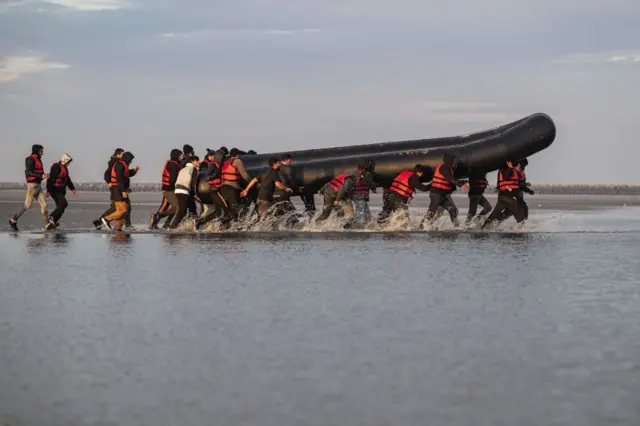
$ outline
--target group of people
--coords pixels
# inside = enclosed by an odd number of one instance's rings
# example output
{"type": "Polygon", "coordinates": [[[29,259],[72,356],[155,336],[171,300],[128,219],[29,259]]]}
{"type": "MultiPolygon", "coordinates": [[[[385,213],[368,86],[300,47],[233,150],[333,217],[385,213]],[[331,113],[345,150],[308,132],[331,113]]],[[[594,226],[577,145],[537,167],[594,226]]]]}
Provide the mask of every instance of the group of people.
{"type": "MultiPolygon", "coordinates": [[[[459,187],[468,190],[469,208],[465,223],[484,221],[482,229],[513,216],[519,224],[528,218],[528,208],[522,193],[533,194],[524,171],[528,163],[526,158],[514,162],[508,161],[499,169],[497,187],[498,199],[494,209],[484,195],[489,185],[486,173],[472,173],[466,180],[457,179],[455,175],[458,163],[454,154],[445,154],[442,161],[433,169],[419,164],[411,169],[402,171],[391,181],[383,183],[383,178],[375,172],[375,164],[366,158],[359,161],[352,172],[334,176],[316,192],[323,197],[323,209],[314,222],[322,223],[335,211],[338,218],[346,218],[344,225],[346,229],[356,223],[368,224],[373,222],[369,204],[370,193],[375,193],[378,187],[383,187],[383,208],[377,219],[378,226],[388,225],[392,216],[399,216],[409,220],[409,205],[416,191],[429,192],[430,200],[428,210],[420,224],[420,229],[427,228],[446,211],[455,227],[459,227],[458,210],[451,196],[459,187]],[[483,207],[478,215],[478,207],[483,207]]],[[[284,216],[288,226],[294,225],[300,218],[291,200],[291,195],[308,196],[300,192],[291,168],[293,158],[288,154],[268,159],[268,168],[254,178],[249,175],[240,156],[255,154],[225,147],[215,150],[207,149],[203,159],[196,156],[193,147],[185,143],[182,149],[172,149],[162,169],[162,199],[159,209],[150,217],[150,229],[157,229],[164,219],[163,229],[175,229],[187,218],[194,219],[196,230],[215,220],[221,229],[248,217],[251,225],[270,217],[277,219],[284,216]]],[[[42,145],[33,145],[31,155],[27,157],[25,170],[27,189],[24,207],[9,220],[12,229],[17,230],[18,220],[36,199],[39,203],[47,231],[56,228],[67,206],[66,189],[76,192],[69,173],[69,165],[73,159],[66,153],[52,166],[49,174],[45,173],[41,158],[44,152],[42,145]],[[49,216],[46,199],[49,195],[55,201],[56,208],[49,216]],[[41,182],[47,179],[46,194],[42,193],[41,182]]],[[[109,188],[111,205],[93,224],[96,229],[105,228],[118,231],[131,227],[130,179],[138,173],[139,167],[131,167],[135,155],[118,147],[111,157],[103,177],[109,188]]],[[[311,219],[315,212],[305,200],[308,215],[311,219]]]]}

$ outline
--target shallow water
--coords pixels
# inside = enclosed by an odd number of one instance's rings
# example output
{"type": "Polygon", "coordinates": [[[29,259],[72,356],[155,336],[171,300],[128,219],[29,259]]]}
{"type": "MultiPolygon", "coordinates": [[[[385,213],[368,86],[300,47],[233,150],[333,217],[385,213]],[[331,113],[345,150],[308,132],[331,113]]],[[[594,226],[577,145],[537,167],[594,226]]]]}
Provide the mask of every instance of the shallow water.
{"type": "Polygon", "coordinates": [[[640,423],[640,262],[640,222],[637,209],[573,212],[533,211],[531,224],[525,231],[481,233],[395,233],[339,232],[215,234],[0,233],[0,423],[11,425],[340,425],[636,425],[640,423]]]}

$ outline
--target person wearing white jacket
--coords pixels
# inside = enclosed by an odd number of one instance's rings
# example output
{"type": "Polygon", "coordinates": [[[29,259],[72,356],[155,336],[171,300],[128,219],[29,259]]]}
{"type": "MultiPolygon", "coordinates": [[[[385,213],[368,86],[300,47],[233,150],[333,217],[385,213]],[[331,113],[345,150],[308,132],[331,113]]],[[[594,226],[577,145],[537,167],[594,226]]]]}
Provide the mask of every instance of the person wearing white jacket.
{"type": "Polygon", "coordinates": [[[182,221],[186,215],[190,199],[192,197],[196,198],[199,162],[199,158],[196,156],[192,156],[184,159],[186,164],[179,172],[178,176],[175,183],[175,188],[174,192],[178,200],[178,209],[170,226],[169,229],[175,229],[182,221]]]}

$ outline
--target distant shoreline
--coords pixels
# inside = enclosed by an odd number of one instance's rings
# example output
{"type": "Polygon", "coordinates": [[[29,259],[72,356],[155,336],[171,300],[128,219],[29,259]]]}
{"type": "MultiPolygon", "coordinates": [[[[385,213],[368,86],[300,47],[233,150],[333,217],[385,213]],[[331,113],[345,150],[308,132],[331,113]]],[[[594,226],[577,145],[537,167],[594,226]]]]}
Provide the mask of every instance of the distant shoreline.
{"type": "MultiPolygon", "coordinates": [[[[622,184],[618,185],[612,184],[590,185],[584,184],[570,184],[566,185],[558,184],[541,184],[530,187],[539,194],[580,195],[640,195],[640,185],[634,184],[622,184]]],[[[88,182],[86,183],[76,183],[76,187],[78,191],[89,192],[108,192],[107,184],[99,182],[88,182]]],[[[137,183],[132,185],[133,192],[161,192],[161,185],[156,183],[137,183]]],[[[0,191],[5,190],[23,190],[27,187],[25,183],[0,182],[0,191]]]]}

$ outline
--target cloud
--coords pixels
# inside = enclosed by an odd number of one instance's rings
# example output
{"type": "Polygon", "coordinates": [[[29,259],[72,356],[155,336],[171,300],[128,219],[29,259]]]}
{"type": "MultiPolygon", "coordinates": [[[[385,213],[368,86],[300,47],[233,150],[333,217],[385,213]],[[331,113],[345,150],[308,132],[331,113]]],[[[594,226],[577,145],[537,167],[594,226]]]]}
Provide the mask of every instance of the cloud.
{"type": "Polygon", "coordinates": [[[319,33],[324,30],[317,28],[304,28],[302,29],[212,29],[196,30],[184,32],[169,32],[159,35],[164,38],[179,40],[193,40],[220,35],[258,36],[286,36],[319,33]]]}
{"type": "Polygon", "coordinates": [[[118,10],[127,7],[131,4],[123,0],[43,0],[44,2],[69,9],[85,12],[90,12],[110,10],[118,10]]]}
{"type": "Polygon", "coordinates": [[[627,63],[640,64],[640,50],[616,50],[612,51],[609,51],[593,53],[580,53],[567,55],[553,61],[557,63],[574,64],[590,64],[613,63],[627,63]]]}
{"type": "Polygon", "coordinates": [[[6,57],[0,64],[0,83],[5,83],[17,80],[25,74],[29,74],[40,73],[49,70],[62,69],[66,69],[70,67],[70,65],[56,62],[45,62],[41,56],[33,55],[27,56],[12,56],[6,57]]]}

